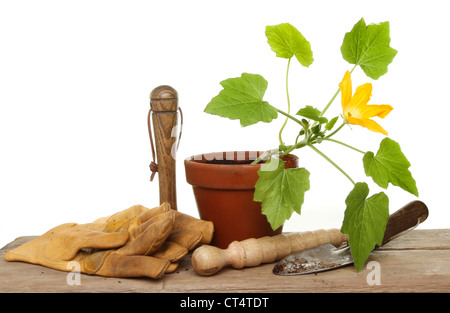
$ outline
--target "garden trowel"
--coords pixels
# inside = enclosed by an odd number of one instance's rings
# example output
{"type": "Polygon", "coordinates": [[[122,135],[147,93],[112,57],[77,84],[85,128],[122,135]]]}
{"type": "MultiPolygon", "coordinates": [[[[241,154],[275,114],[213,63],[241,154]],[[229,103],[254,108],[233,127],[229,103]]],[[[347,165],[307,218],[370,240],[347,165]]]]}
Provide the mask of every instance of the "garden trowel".
{"type": "MultiPolygon", "coordinates": [[[[333,269],[354,263],[349,246],[347,242],[343,247],[336,247],[330,244],[323,245],[296,253],[289,255],[277,263],[272,272],[277,275],[298,275],[319,272],[333,269]]],[[[390,215],[389,219],[387,223],[382,243],[382,245],[414,228],[424,221],[428,216],[428,208],[422,201],[414,201],[409,203],[394,213],[390,215]]]]}

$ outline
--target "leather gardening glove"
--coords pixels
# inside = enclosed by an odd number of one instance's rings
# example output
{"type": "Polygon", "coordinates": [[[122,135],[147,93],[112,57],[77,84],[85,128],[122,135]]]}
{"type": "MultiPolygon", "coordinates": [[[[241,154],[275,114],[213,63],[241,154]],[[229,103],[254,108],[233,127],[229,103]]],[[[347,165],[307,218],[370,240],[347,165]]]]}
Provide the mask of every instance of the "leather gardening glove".
{"type": "MultiPolygon", "coordinates": [[[[164,243],[154,253],[150,251],[147,255],[160,259],[166,260],[170,262],[170,265],[166,268],[165,273],[172,273],[177,269],[179,260],[185,256],[189,251],[194,249],[199,243],[209,244],[213,238],[214,227],[212,222],[201,220],[186,214],[173,210],[172,211],[175,217],[171,232],[164,243]]],[[[154,208],[146,214],[151,214],[153,215],[160,214],[170,209],[170,205],[166,203],[158,207],[154,208]]],[[[150,210],[140,205],[129,208],[127,213],[132,212],[132,215],[139,215],[150,210]]],[[[124,213],[120,212],[110,217],[108,217],[97,220],[101,222],[105,219],[110,222],[115,219],[119,220],[123,220],[122,214],[124,213]]]]}
{"type": "Polygon", "coordinates": [[[176,211],[170,209],[169,204],[163,204],[150,210],[142,206],[137,205],[108,217],[102,218],[88,224],[81,224],[69,223],[60,225],[50,230],[41,236],[6,253],[4,258],[8,261],[22,261],[41,265],[59,270],[68,271],[67,266],[69,262],[75,261],[79,262],[82,273],[114,277],[138,277],[145,276],[159,279],[170,266],[170,260],[149,256],[160,249],[173,230],[176,215],[176,211]]]}
{"type": "Polygon", "coordinates": [[[68,271],[67,266],[70,261],[77,261],[80,265],[80,271],[87,274],[95,274],[103,276],[124,277],[146,276],[159,279],[169,265],[170,261],[144,256],[158,250],[171,232],[175,215],[168,206],[166,211],[159,208],[148,210],[141,206],[135,206],[115,214],[108,218],[103,218],[88,224],[69,223],[60,225],[50,230],[41,236],[5,254],[5,260],[10,261],[22,261],[33,263],[60,270],[68,271]]]}
{"type": "MultiPolygon", "coordinates": [[[[146,255],[159,259],[170,262],[164,272],[171,273],[177,269],[179,260],[186,255],[189,251],[194,249],[200,243],[209,244],[213,238],[214,227],[212,222],[201,220],[186,214],[173,210],[170,211],[174,214],[174,219],[171,232],[166,239],[158,249],[156,247],[147,253],[146,255]]],[[[116,213],[115,215],[97,220],[96,222],[102,222],[106,220],[110,225],[117,225],[121,223],[120,221],[127,220],[131,217],[142,215],[141,219],[146,219],[170,210],[170,206],[167,202],[158,207],[154,208],[150,210],[143,206],[139,205],[134,206],[122,212],[116,213]]],[[[109,226],[108,232],[118,226],[110,227],[109,226]]]]}
{"type": "Polygon", "coordinates": [[[213,238],[214,227],[212,222],[198,219],[186,214],[176,211],[175,212],[175,219],[171,233],[160,249],[151,255],[158,258],[166,259],[171,262],[171,266],[166,270],[166,274],[172,272],[178,267],[176,262],[186,255],[189,251],[194,249],[199,244],[209,244],[213,238]]]}

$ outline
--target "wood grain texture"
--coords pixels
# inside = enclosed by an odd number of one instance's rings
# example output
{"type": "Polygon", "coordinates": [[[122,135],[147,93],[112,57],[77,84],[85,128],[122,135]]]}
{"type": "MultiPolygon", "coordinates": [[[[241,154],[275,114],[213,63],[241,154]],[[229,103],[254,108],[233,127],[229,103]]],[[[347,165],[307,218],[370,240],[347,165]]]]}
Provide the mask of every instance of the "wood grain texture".
{"type": "Polygon", "coordinates": [[[190,262],[190,254],[181,260],[179,268],[173,274],[166,274],[161,280],[125,278],[106,278],[81,274],[81,285],[69,286],[66,281],[68,273],[46,268],[41,266],[18,262],[6,262],[3,258],[5,252],[35,237],[20,237],[0,250],[0,292],[149,292],[153,293],[232,292],[292,293],[311,292],[450,292],[450,229],[438,230],[413,230],[391,241],[371,254],[368,261],[376,261],[380,263],[381,285],[368,286],[366,279],[373,269],[364,267],[359,273],[351,266],[316,274],[293,276],[279,276],[272,274],[274,263],[266,264],[256,267],[239,269],[226,268],[214,276],[201,276],[195,273],[190,262]]]}
{"type": "Polygon", "coordinates": [[[170,203],[172,209],[177,210],[176,185],[176,168],[175,163],[176,141],[177,137],[172,135],[172,130],[177,123],[177,113],[171,113],[153,112],[152,116],[154,129],[155,142],[157,158],[159,187],[160,203],[161,204],[165,202],[170,203]]]}
{"type": "Polygon", "coordinates": [[[158,168],[159,192],[160,200],[160,204],[166,202],[170,204],[172,209],[177,210],[176,185],[176,154],[178,131],[177,133],[178,115],[178,95],[175,89],[167,85],[163,85],[154,89],[150,95],[150,101],[152,112],[152,118],[153,132],[155,139],[156,152],[158,168]]]}

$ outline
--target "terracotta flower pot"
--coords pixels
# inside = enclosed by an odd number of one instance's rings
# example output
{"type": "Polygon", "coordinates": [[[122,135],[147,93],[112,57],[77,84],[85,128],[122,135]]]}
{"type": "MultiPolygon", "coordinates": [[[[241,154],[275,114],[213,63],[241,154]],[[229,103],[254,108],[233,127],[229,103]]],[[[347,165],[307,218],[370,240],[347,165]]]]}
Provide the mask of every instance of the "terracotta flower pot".
{"type": "MultiPolygon", "coordinates": [[[[184,161],[187,182],[193,186],[193,190],[199,212],[200,218],[214,223],[214,236],[211,244],[221,248],[226,248],[233,241],[239,241],[250,238],[257,238],[276,235],[282,233],[282,226],[274,231],[268,222],[266,216],[261,213],[261,203],[253,201],[255,185],[259,177],[257,171],[261,168],[262,164],[251,165],[250,163],[263,152],[249,151],[234,151],[230,152],[211,153],[192,156],[184,161]]],[[[298,168],[298,158],[293,155],[282,157],[286,168],[298,168]]]]}

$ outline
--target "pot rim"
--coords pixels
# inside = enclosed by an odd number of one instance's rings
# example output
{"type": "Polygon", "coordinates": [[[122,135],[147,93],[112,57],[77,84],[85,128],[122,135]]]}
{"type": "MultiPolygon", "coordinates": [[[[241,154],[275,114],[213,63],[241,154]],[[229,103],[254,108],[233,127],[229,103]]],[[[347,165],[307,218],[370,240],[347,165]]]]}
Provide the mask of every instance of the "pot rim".
{"type": "MultiPolygon", "coordinates": [[[[258,171],[264,163],[254,164],[226,164],[208,163],[208,161],[214,160],[254,160],[265,151],[226,151],[224,152],[216,152],[199,154],[189,157],[184,160],[186,173],[186,178],[187,182],[195,187],[200,187],[212,189],[253,189],[259,177],[258,171]]],[[[285,163],[290,163],[290,167],[297,167],[298,157],[292,154],[288,154],[282,158],[285,163]]]]}
{"type": "MultiPolygon", "coordinates": [[[[257,164],[231,164],[209,163],[209,161],[217,160],[219,161],[223,160],[236,161],[251,161],[255,160],[266,151],[232,150],[234,151],[213,152],[197,154],[189,157],[184,160],[186,164],[186,162],[198,164],[202,166],[212,166],[210,165],[230,167],[238,165],[241,166],[246,166],[253,167],[258,166],[260,167],[264,162],[257,164]]],[[[293,154],[288,154],[281,158],[285,161],[297,161],[298,157],[293,154]]],[[[268,157],[264,157],[263,161],[267,161],[268,157]]]]}

